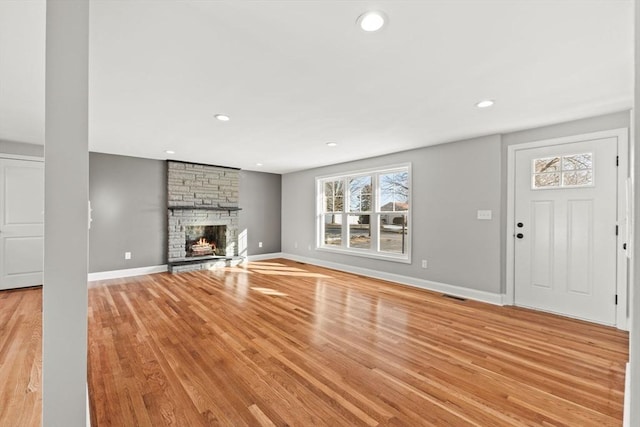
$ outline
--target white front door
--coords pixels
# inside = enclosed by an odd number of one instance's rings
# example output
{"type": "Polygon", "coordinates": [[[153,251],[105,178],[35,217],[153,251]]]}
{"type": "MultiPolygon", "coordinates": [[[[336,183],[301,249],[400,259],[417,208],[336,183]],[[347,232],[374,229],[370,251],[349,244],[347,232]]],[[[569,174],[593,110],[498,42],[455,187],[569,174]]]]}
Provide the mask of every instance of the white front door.
{"type": "Polygon", "coordinates": [[[43,284],[44,185],[44,162],[7,159],[0,159],[0,289],[7,289],[38,285],[43,284]]]}
{"type": "Polygon", "coordinates": [[[519,150],[515,156],[515,210],[514,219],[515,279],[514,296],[516,305],[547,311],[609,325],[616,325],[616,265],[617,177],[617,138],[600,138],[586,141],[519,150]]]}

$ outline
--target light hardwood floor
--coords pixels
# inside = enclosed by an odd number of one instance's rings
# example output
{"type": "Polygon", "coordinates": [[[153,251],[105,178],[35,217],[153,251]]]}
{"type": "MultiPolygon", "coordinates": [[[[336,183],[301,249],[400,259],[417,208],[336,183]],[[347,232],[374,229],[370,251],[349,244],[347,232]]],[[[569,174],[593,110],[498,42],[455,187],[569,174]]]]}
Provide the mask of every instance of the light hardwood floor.
{"type": "Polygon", "coordinates": [[[0,426],[5,427],[36,427],[41,425],[41,418],[42,396],[41,392],[42,346],[42,291],[40,287],[17,290],[0,291],[0,426]]]}
{"type": "MultiPolygon", "coordinates": [[[[512,307],[498,307],[471,301],[455,301],[438,294],[280,259],[253,263],[245,267],[174,275],[160,274],[92,283],[89,293],[89,384],[93,426],[195,426],[208,425],[243,426],[339,426],[378,425],[515,426],[520,425],[621,426],[624,375],[629,335],[611,328],[512,307]]],[[[0,379],[13,370],[7,368],[7,343],[19,339],[24,345],[30,338],[15,336],[27,330],[5,329],[3,321],[0,339],[0,379]]],[[[18,306],[17,294],[0,294],[0,319],[7,320],[6,307],[18,306]]],[[[9,388],[0,383],[0,402],[12,401],[9,388]]],[[[30,290],[33,299],[41,298],[38,290],[30,290]]],[[[32,303],[28,312],[40,309],[32,303]]],[[[22,399],[23,407],[34,404],[22,399]]]]}

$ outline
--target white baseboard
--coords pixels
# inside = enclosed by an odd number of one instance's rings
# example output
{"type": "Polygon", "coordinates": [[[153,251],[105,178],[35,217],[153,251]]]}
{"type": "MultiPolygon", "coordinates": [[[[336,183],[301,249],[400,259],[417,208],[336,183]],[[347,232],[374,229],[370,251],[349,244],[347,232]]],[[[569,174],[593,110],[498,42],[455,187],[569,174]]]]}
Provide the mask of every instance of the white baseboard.
{"type": "MultiPolygon", "coordinates": [[[[496,305],[504,305],[504,295],[477,290],[401,275],[336,263],[279,252],[266,254],[252,255],[246,257],[248,262],[283,258],[360,275],[384,280],[459,297],[467,298],[496,305]]],[[[168,270],[168,265],[153,266],[93,273],[88,274],[88,280],[93,281],[129,277],[164,272],[168,270]]]]}
{"type": "Polygon", "coordinates": [[[630,379],[630,372],[629,363],[627,363],[625,373],[625,385],[623,413],[623,427],[631,427],[630,420],[630,410],[631,412],[630,403],[630,386],[631,388],[630,379]]]}
{"type": "Polygon", "coordinates": [[[164,272],[168,271],[168,265],[158,265],[156,266],[143,267],[135,268],[118,270],[90,273],[88,275],[88,281],[93,281],[111,279],[129,277],[164,272]]]}
{"type": "Polygon", "coordinates": [[[263,254],[255,255],[250,255],[246,257],[246,260],[250,262],[254,261],[258,261],[277,258],[282,258],[283,254],[280,252],[276,253],[263,254]]]}
{"type": "Polygon", "coordinates": [[[406,276],[369,269],[357,267],[310,258],[303,257],[291,254],[283,253],[281,257],[295,261],[301,262],[351,273],[398,283],[404,285],[406,285],[459,297],[471,299],[496,305],[504,305],[504,295],[477,290],[406,276]]]}

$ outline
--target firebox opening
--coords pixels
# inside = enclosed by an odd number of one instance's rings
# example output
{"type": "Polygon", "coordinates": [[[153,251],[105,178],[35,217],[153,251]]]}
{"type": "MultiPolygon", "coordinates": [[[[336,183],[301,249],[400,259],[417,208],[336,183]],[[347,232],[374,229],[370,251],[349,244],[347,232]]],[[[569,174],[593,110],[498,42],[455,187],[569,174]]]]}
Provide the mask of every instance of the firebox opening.
{"type": "Polygon", "coordinates": [[[226,255],[226,225],[201,225],[197,226],[185,226],[185,241],[186,257],[194,257],[218,255],[222,256],[226,255]]]}

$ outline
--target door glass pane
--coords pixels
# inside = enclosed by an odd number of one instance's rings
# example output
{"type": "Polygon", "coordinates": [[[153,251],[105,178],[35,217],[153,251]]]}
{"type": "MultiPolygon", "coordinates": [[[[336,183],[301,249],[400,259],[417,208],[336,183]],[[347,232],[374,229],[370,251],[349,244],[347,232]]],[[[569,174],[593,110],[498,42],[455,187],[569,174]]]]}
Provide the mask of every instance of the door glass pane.
{"type": "Polygon", "coordinates": [[[536,174],[534,177],[534,188],[557,187],[560,185],[560,173],[543,173],[541,174],[536,174]]]}
{"type": "Polygon", "coordinates": [[[407,237],[408,235],[407,214],[386,214],[384,213],[379,215],[380,221],[379,250],[383,252],[400,253],[407,253],[407,237]]]}
{"type": "Polygon", "coordinates": [[[330,246],[342,246],[342,214],[324,214],[324,244],[330,246]]]}
{"type": "Polygon", "coordinates": [[[371,249],[371,238],[370,215],[349,215],[349,247],[356,248],[367,249],[371,249]]]}
{"type": "Polygon", "coordinates": [[[591,170],[582,170],[584,171],[567,172],[563,173],[563,186],[579,186],[590,185],[592,182],[592,174],[591,170]]]}
{"type": "Polygon", "coordinates": [[[578,154],[567,155],[560,157],[553,157],[537,159],[533,159],[533,188],[535,189],[572,187],[593,185],[593,153],[582,153],[578,154]]]}
{"type": "Polygon", "coordinates": [[[592,169],[592,153],[584,153],[568,156],[563,156],[563,170],[585,170],[592,169]]]}
{"type": "Polygon", "coordinates": [[[551,158],[535,159],[534,163],[534,167],[535,173],[555,172],[560,170],[560,157],[553,157],[551,158]]]}

